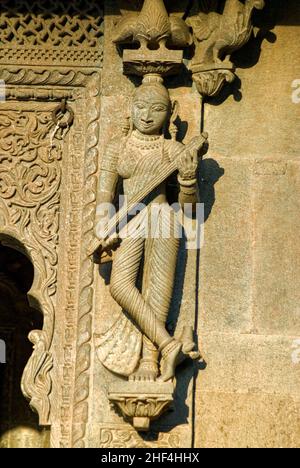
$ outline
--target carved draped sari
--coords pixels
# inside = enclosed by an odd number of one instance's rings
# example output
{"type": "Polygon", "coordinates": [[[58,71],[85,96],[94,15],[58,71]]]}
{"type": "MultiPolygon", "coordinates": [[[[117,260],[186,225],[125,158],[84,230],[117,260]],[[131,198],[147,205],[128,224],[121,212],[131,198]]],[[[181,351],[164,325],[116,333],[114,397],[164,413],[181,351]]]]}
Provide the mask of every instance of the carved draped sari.
{"type": "MultiPolygon", "coordinates": [[[[105,367],[118,374],[128,376],[133,373],[138,365],[141,354],[142,344],[158,348],[168,335],[165,328],[172,296],[181,228],[174,211],[167,201],[166,194],[167,181],[149,195],[144,201],[146,208],[129,222],[127,233],[116,253],[114,260],[111,281],[111,293],[123,310],[118,319],[107,332],[97,338],[96,344],[99,358],[105,367]]],[[[130,137],[115,140],[109,145],[102,163],[99,187],[101,203],[101,192],[114,194],[119,176],[123,179],[124,196],[129,200],[134,196],[159,173],[161,164],[167,160],[171,161],[182,149],[182,144],[159,137],[149,137],[133,132],[130,137]]]]}

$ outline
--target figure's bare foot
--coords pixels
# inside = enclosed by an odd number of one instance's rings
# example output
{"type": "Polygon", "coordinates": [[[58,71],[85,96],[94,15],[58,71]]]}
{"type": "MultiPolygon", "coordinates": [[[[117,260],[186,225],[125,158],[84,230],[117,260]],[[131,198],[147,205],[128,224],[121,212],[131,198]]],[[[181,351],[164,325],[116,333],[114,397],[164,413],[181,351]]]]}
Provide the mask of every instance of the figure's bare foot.
{"type": "Polygon", "coordinates": [[[193,338],[193,331],[192,327],[187,326],[182,329],[180,336],[178,338],[179,341],[183,343],[182,350],[182,354],[181,361],[182,361],[186,358],[191,358],[192,360],[196,360],[200,358],[201,356],[199,352],[195,350],[196,346],[196,345],[193,338]]]}
{"type": "Polygon", "coordinates": [[[176,367],[188,358],[195,360],[199,359],[201,356],[199,352],[195,350],[195,344],[192,340],[188,340],[183,343],[174,339],[171,343],[170,343],[162,350],[161,369],[161,375],[158,379],[158,381],[165,382],[173,378],[175,374],[176,367]]]}
{"type": "Polygon", "coordinates": [[[133,374],[129,376],[129,381],[150,381],[152,382],[156,380],[158,376],[158,365],[156,361],[148,360],[142,360],[140,364],[138,369],[133,374]]]}
{"type": "Polygon", "coordinates": [[[180,356],[181,354],[182,344],[174,339],[174,340],[170,343],[162,350],[161,369],[161,375],[157,381],[166,382],[174,377],[175,375],[176,366],[178,365],[180,356]]]}

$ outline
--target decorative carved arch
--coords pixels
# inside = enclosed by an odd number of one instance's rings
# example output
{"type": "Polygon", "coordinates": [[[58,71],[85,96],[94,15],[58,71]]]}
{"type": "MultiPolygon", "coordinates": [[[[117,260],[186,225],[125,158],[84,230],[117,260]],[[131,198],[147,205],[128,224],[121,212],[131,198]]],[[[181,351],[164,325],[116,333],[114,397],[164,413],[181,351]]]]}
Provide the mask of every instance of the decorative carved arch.
{"type": "Polygon", "coordinates": [[[62,135],[54,131],[55,124],[51,119],[51,112],[37,110],[33,112],[21,109],[13,111],[0,109],[0,131],[1,137],[0,154],[0,237],[5,245],[20,251],[28,257],[34,266],[35,274],[33,285],[28,295],[31,305],[40,310],[44,318],[43,330],[33,330],[28,337],[34,346],[34,351],[24,371],[22,382],[22,389],[25,396],[30,402],[30,406],[38,412],[41,425],[49,425],[51,381],[50,373],[53,363],[50,351],[54,327],[55,301],[58,256],[57,252],[61,174],[62,135]]]}
{"type": "MultiPolygon", "coordinates": [[[[62,156],[62,135],[51,125],[40,138],[40,142],[51,139],[57,149],[49,165],[63,172],[60,190],[41,205],[41,209],[45,216],[44,223],[52,221],[52,234],[47,245],[40,245],[34,234],[40,234],[39,223],[32,224],[33,206],[27,207],[17,223],[10,219],[15,205],[9,205],[11,199],[2,197],[2,151],[0,138],[0,234],[16,239],[24,246],[35,268],[35,281],[29,293],[29,301],[44,314],[44,329],[31,335],[35,350],[24,372],[22,387],[33,407],[39,412],[41,424],[52,425],[51,436],[51,445],[57,447],[84,446],[89,413],[89,404],[92,328],[93,264],[86,256],[86,251],[93,237],[93,221],[96,202],[94,196],[98,158],[101,73],[103,56],[103,2],[95,0],[73,2],[70,9],[79,9],[81,19],[69,14],[61,27],[61,19],[69,7],[59,0],[45,1],[41,17],[40,2],[17,2],[22,15],[25,11],[30,23],[27,28],[31,34],[17,30],[20,14],[16,8],[11,15],[11,2],[7,0],[0,13],[11,39],[2,44],[0,77],[6,84],[6,100],[0,110],[9,108],[15,116],[15,108],[30,109],[33,115],[43,109],[51,110],[63,99],[67,100],[75,114],[72,137],[67,139],[62,156]],[[54,361],[60,363],[49,370],[44,353],[53,354],[54,361]],[[68,50],[56,41],[66,41],[65,31],[71,31],[68,50]],[[80,41],[73,35],[74,22],[79,24],[80,41]],[[52,33],[44,35],[50,24],[52,33]],[[47,259],[40,253],[42,249],[47,253],[47,259]],[[55,209],[60,205],[61,217],[55,209]],[[48,412],[49,397],[51,405],[50,416],[48,412]],[[33,44],[31,38],[37,38],[37,43],[33,44]],[[57,282],[57,260],[59,261],[57,282]],[[58,280],[64,276],[63,284],[58,280]],[[58,232],[61,238],[58,246],[58,232]]],[[[58,185],[61,181],[61,173],[57,172],[58,178],[54,177],[58,185]]],[[[45,180],[52,179],[50,172],[45,180]]]]}
{"type": "Polygon", "coordinates": [[[46,268],[43,268],[43,251],[39,251],[32,243],[28,242],[24,239],[20,239],[17,230],[8,226],[6,229],[0,228],[0,240],[3,245],[18,251],[27,257],[31,262],[34,268],[34,280],[31,288],[27,294],[30,306],[38,310],[43,317],[43,330],[32,330],[28,337],[31,342],[34,346],[34,349],[30,359],[25,367],[21,383],[21,388],[24,395],[29,401],[31,408],[38,413],[40,425],[49,425],[50,405],[49,401],[52,385],[50,373],[53,366],[53,360],[50,351],[54,328],[54,311],[46,290],[48,282],[46,268]]]}
{"type": "MultiPolygon", "coordinates": [[[[56,424],[51,433],[51,445],[56,447],[83,446],[88,418],[88,402],[90,377],[92,324],[91,318],[92,308],[94,266],[85,253],[93,238],[93,223],[95,206],[96,176],[98,159],[100,98],[99,89],[101,82],[101,74],[93,69],[67,70],[57,70],[26,69],[13,67],[2,69],[0,75],[7,85],[6,100],[1,109],[22,106],[26,109],[35,110],[49,108],[50,114],[57,104],[52,102],[67,98],[76,116],[71,134],[77,136],[67,140],[62,156],[63,141],[66,133],[56,132],[52,124],[44,135],[46,140],[52,137],[52,143],[57,149],[57,156],[51,160],[52,165],[68,167],[71,187],[65,197],[69,219],[63,251],[65,255],[66,265],[66,281],[60,290],[61,309],[57,311],[55,281],[48,285],[45,308],[45,296],[41,292],[39,277],[45,277],[45,267],[53,268],[56,276],[56,262],[44,264],[40,252],[40,248],[34,236],[39,231],[38,224],[33,225],[29,234],[30,218],[23,215],[16,225],[10,218],[12,211],[11,199],[2,197],[3,183],[0,169],[0,236],[16,240],[20,245],[24,245],[27,253],[35,267],[35,279],[29,294],[29,299],[34,306],[43,312],[44,320],[43,334],[31,336],[32,340],[39,343],[35,348],[24,374],[23,381],[31,383],[23,387],[33,406],[39,413],[41,425],[49,425],[60,418],[61,425],[56,424]],[[46,377],[39,370],[32,385],[33,368],[38,369],[39,358],[45,351],[52,354],[51,339],[44,335],[56,330],[57,314],[60,318],[58,325],[63,335],[63,345],[69,352],[63,356],[60,368],[64,370],[62,378],[58,383],[55,374],[55,367],[47,371],[47,375],[52,378],[54,384],[48,395],[40,397],[49,391],[43,384],[46,377]],[[51,397],[61,392],[67,396],[58,404],[51,397]],[[50,395],[51,413],[46,414],[50,395]],[[80,271],[80,285],[76,286],[80,271]],[[75,381],[73,384],[73,367],[75,374],[75,381]],[[79,337],[74,341],[73,333],[79,337]],[[71,391],[75,385],[74,397],[71,391]],[[77,359],[73,358],[76,349],[77,359]],[[77,254],[81,257],[79,265],[77,254]],[[16,105],[16,99],[22,102],[16,105]],[[39,379],[42,374],[42,384],[39,379]],[[84,228],[82,233],[81,222],[84,228]]],[[[53,196],[43,204],[43,212],[50,215],[59,204],[60,193],[64,187],[64,182],[53,196]]],[[[58,245],[59,221],[58,210],[55,216],[50,216],[55,227],[51,241],[52,250],[60,255],[61,249],[58,245]]],[[[0,159],[2,154],[0,141],[0,159]]],[[[30,207],[25,210],[30,211],[34,207],[30,207]]]]}

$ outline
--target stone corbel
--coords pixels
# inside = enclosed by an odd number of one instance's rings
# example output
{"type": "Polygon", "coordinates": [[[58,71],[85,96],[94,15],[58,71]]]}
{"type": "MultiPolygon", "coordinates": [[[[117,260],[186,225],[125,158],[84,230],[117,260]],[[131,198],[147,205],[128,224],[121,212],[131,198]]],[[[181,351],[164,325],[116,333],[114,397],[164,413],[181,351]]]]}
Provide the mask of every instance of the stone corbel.
{"type": "Polygon", "coordinates": [[[141,392],[141,382],[133,383],[130,382],[122,385],[122,393],[119,389],[119,385],[110,388],[110,391],[108,397],[110,402],[114,408],[119,410],[125,419],[129,421],[137,431],[142,432],[148,431],[150,428],[150,423],[160,417],[161,415],[172,407],[174,387],[172,382],[167,383],[147,382],[142,382],[143,391],[141,392]]]}
{"type": "Polygon", "coordinates": [[[264,0],[247,0],[243,3],[239,0],[227,0],[222,15],[212,9],[216,7],[218,2],[209,2],[202,0],[202,10],[187,19],[187,24],[192,28],[195,47],[195,54],[191,64],[191,68],[193,79],[200,94],[204,97],[213,97],[218,94],[226,82],[230,83],[234,81],[235,77],[235,68],[230,59],[232,53],[236,51],[246,44],[249,40],[253,29],[252,20],[252,14],[255,9],[262,10],[265,4],[264,0]]]}

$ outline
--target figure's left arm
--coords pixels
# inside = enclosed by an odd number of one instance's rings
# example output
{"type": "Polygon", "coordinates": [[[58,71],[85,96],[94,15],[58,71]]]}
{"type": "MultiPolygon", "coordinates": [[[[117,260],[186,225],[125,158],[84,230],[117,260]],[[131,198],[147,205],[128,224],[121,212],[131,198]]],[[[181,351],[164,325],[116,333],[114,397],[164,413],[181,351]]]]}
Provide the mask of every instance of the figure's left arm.
{"type": "Polygon", "coordinates": [[[192,140],[185,148],[182,154],[178,159],[178,180],[180,188],[179,197],[179,202],[183,208],[185,204],[192,204],[193,210],[196,208],[196,204],[200,201],[198,187],[197,174],[200,158],[204,154],[207,143],[207,135],[205,134],[192,140]]]}
{"type": "Polygon", "coordinates": [[[179,194],[179,202],[183,209],[185,204],[191,204],[194,212],[196,205],[199,201],[198,188],[197,176],[198,162],[198,156],[195,150],[193,152],[186,150],[179,165],[178,170],[178,180],[180,189],[179,194]]]}

